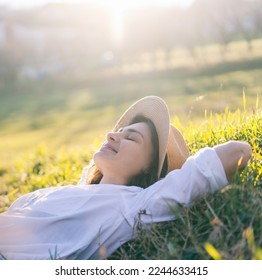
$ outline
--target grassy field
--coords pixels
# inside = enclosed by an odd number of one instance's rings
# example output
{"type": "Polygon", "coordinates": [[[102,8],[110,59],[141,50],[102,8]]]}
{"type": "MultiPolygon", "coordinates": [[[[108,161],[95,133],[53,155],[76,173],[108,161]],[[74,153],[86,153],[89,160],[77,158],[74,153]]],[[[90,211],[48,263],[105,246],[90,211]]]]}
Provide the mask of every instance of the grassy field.
{"type": "Polygon", "coordinates": [[[19,77],[13,84],[0,81],[0,212],[5,210],[13,200],[25,193],[44,187],[77,183],[83,167],[87,164],[95,150],[100,146],[105,134],[128,106],[137,99],[147,95],[157,95],[164,98],[170,107],[172,122],[182,130],[192,155],[200,148],[217,144],[231,139],[248,141],[253,147],[253,157],[247,168],[241,176],[236,176],[235,182],[220,193],[200,199],[191,209],[180,208],[176,209],[177,220],[171,223],[156,225],[149,231],[143,231],[137,240],[123,246],[110,258],[120,259],[262,259],[262,131],[261,126],[262,78],[262,56],[258,51],[242,60],[231,50],[226,61],[210,63],[197,67],[167,69],[163,71],[133,73],[126,75],[107,77],[91,81],[72,75],[71,79],[59,76],[57,80],[49,78],[32,82],[19,77]]]}

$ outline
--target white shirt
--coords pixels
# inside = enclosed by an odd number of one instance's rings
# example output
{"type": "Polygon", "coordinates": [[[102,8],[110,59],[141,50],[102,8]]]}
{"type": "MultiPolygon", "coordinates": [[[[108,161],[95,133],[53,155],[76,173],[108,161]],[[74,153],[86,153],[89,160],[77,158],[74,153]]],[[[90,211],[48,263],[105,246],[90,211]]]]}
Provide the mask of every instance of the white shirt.
{"type": "Polygon", "coordinates": [[[5,213],[0,214],[0,255],[7,259],[95,259],[106,258],[124,243],[136,237],[136,230],[139,224],[169,221],[175,218],[172,209],[178,204],[189,205],[198,196],[217,191],[228,184],[223,167],[214,149],[204,148],[192,157],[189,157],[181,169],[170,172],[165,178],[145,189],[138,187],[106,184],[69,186],[46,188],[25,195],[16,200],[5,213]]]}

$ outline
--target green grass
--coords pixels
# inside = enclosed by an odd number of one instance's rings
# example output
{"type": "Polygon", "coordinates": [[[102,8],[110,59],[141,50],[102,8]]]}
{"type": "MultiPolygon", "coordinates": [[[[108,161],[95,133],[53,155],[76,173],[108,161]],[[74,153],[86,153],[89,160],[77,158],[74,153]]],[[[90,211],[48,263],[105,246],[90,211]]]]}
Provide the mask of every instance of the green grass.
{"type": "MultiPolygon", "coordinates": [[[[178,118],[174,119],[173,123],[181,129],[186,139],[192,155],[202,147],[215,145],[232,139],[246,141],[252,145],[253,153],[252,159],[247,167],[241,175],[236,176],[235,181],[221,192],[203,198],[196,201],[193,207],[189,209],[181,207],[174,209],[177,219],[172,222],[156,224],[148,229],[143,230],[137,239],[124,245],[112,255],[110,259],[212,259],[262,259],[262,152],[262,134],[261,125],[262,117],[261,110],[256,110],[253,114],[239,110],[232,112],[226,109],[222,114],[208,114],[199,126],[192,123],[187,127],[183,127],[178,118]]],[[[7,171],[3,165],[0,171],[2,182],[0,201],[0,210],[4,211],[10,204],[14,200],[23,194],[41,188],[59,185],[76,184],[79,178],[82,167],[88,163],[93,152],[101,144],[98,140],[88,152],[75,147],[70,150],[60,149],[60,152],[49,151],[46,146],[42,145],[16,160],[16,164],[7,171]]]]}

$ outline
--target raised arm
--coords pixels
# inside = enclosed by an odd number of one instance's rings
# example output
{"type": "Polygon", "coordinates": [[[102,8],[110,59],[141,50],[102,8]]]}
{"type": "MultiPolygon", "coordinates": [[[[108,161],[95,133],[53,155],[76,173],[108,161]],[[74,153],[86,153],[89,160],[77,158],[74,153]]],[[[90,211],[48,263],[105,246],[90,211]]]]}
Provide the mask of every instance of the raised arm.
{"type": "Polygon", "coordinates": [[[148,188],[140,192],[137,196],[138,200],[133,204],[140,209],[145,209],[148,215],[143,215],[143,221],[146,223],[152,222],[167,221],[173,219],[175,214],[171,211],[178,203],[188,206],[198,197],[218,191],[227,185],[234,177],[237,171],[242,171],[247,164],[252,152],[249,143],[234,141],[230,141],[223,144],[217,145],[212,148],[207,147],[200,150],[194,155],[188,158],[182,168],[172,171],[164,178],[148,188]]]}
{"type": "Polygon", "coordinates": [[[247,163],[251,156],[252,152],[251,147],[248,143],[244,142],[234,141],[230,141],[223,144],[218,145],[214,147],[215,150],[220,159],[225,171],[228,181],[232,181],[236,172],[240,172],[244,169],[247,164],[247,163]]]}

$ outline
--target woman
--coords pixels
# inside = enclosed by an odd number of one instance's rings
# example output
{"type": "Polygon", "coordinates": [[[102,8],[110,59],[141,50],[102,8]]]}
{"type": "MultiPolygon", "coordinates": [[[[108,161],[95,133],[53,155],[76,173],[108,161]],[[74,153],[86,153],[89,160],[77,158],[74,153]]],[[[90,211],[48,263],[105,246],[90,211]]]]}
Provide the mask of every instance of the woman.
{"type": "Polygon", "coordinates": [[[172,208],[179,204],[189,205],[196,197],[219,190],[228,184],[235,174],[237,170],[241,171],[246,165],[251,155],[251,147],[246,143],[233,141],[210,148],[204,148],[195,155],[190,157],[186,143],[178,130],[170,125],[169,111],[164,101],[158,97],[150,96],[140,100],[133,105],[124,113],[111,132],[107,134],[107,139],[98,152],[94,154],[93,159],[89,166],[85,168],[78,186],[55,187],[39,190],[25,195],[16,200],[5,213],[0,214],[0,252],[3,259],[97,259],[106,258],[124,243],[136,237],[137,231],[144,224],[167,221],[174,219],[172,208]]]}

